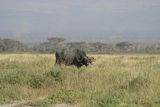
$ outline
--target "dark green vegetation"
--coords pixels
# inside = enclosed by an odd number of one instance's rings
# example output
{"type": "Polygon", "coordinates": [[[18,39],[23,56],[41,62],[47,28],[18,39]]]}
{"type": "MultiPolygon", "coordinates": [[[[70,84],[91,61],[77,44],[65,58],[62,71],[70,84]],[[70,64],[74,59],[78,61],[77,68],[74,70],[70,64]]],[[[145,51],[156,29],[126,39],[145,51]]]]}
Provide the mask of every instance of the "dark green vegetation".
{"type": "Polygon", "coordinates": [[[96,58],[96,62],[88,67],[83,67],[79,69],[73,66],[54,66],[54,62],[55,60],[53,55],[43,54],[44,55],[36,54],[1,54],[0,57],[0,104],[11,103],[15,101],[30,100],[26,105],[47,107],[59,103],[79,104],[83,107],[160,107],[160,87],[159,83],[160,79],[160,71],[159,73],[160,65],[160,55],[143,55],[145,54],[137,55],[139,54],[131,55],[92,55],[96,58]]]}

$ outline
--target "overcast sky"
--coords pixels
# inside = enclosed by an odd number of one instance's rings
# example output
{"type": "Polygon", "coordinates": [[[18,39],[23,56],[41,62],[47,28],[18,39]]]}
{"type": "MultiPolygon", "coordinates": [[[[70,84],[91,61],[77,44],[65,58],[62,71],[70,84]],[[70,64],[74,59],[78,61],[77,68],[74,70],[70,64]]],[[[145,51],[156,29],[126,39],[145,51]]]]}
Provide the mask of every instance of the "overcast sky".
{"type": "Polygon", "coordinates": [[[123,36],[132,38],[136,36],[151,37],[160,37],[160,0],[0,0],[0,33],[16,33],[20,34],[27,33],[36,33],[45,32],[57,35],[67,36],[69,35],[73,37],[77,38],[81,36],[90,38],[92,36],[96,38],[115,37],[119,37],[123,36]]]}

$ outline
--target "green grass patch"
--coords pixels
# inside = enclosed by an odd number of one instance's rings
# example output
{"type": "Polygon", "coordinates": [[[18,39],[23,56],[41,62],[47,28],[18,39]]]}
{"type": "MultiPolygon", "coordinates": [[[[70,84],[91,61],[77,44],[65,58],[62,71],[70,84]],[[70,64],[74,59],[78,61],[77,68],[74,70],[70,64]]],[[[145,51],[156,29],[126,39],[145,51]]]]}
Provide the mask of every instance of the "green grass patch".
{"type": "Polygon", "coordinates": [[[68,103],[72,104],[80,102],[82,97],[81,93],[77,91],[69,90],[62,90],[56,93],[51,96],[50,95],[47,99],[34,101],[27,104],[27,105],[32,106],[36,106],[45,107],[49,106],[53,104],[64,103],[68,103]]]}
{"type": "Polygon", "coordinates": [[[119,107],[123,105],[123,106],[126,105],[125,99],[124,96],[125,93],[123,92],[114,91],[116,92],[102,92],[96,93],[91,96],[91,99],[89,107],[119,107]]]}

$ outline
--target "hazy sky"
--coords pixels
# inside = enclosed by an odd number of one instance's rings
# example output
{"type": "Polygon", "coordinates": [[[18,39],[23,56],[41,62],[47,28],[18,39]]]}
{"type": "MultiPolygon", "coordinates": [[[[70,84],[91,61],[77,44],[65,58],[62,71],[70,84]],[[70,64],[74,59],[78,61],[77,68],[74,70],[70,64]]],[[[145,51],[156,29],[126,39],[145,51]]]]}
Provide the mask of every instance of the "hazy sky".
{"type": "Polygon", "coordinates": [[[0,0],[0,33],[20,33],[18,34],[24,33],[28,33],[32,32],[37,33],[44,32],[51,33],[57,35],[61,35],[65,36],[69,35],[77,37],[81,36],[85,37],[99,37],[103,38],[108,37],[117,37],[121,36],[130,37],[140,36],[147,37],[160,37],[160,0],[0,0]]]}

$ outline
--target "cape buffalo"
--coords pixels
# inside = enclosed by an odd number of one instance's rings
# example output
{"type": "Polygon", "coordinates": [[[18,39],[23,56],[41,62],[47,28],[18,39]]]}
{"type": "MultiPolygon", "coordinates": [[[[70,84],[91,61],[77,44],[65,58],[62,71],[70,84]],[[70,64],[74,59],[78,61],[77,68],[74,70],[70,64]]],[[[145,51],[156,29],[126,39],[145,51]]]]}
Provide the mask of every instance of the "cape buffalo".
{"type": "Polygon", "coordinates": [[[93,62],[93,57],[88,57],[84,51],[79,49],[73,49],[75,50],[67,51],[68,50],[56,51],[55,55],[56,59],[55,65],[56,64],[60,64],[59,65],[63,64],[68,65],[74,65],[79,68],[80,67],[84,65],[87,66],[93,62]]]}

